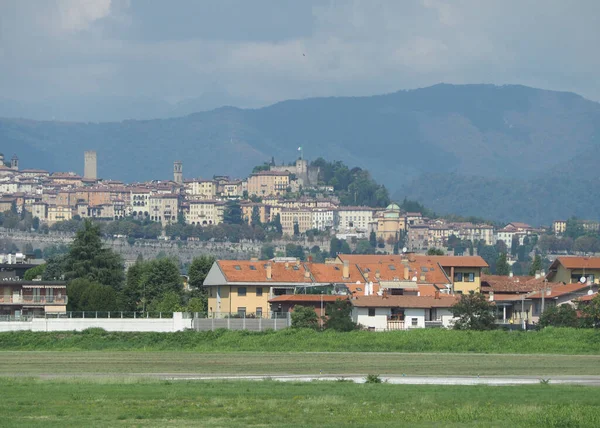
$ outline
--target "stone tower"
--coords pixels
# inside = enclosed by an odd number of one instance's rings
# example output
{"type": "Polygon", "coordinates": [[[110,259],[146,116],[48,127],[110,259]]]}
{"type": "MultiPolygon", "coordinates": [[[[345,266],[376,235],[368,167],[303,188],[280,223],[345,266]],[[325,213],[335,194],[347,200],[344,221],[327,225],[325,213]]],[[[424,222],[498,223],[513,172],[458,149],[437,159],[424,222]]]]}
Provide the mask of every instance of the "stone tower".
{"type": "Polygon", "coordinates": [[[97,178],[97,156],[96,151],[85,151],[84,156],[84,178],[96,180],[97,178]]]}
{"type": "Polygon", "coordinates": [[[174,163],[173,172],[174,176],[173,180],[177,183],[182,185],[183,183],[183,169],[182,162],[180,161],[175,161],[174,163]]]}
{"type": "Polygon", "coordinates": [[[11,158],[11,168],[14,170],[18,171],[19,167],[19,160],[16,154],[11,158]]]}

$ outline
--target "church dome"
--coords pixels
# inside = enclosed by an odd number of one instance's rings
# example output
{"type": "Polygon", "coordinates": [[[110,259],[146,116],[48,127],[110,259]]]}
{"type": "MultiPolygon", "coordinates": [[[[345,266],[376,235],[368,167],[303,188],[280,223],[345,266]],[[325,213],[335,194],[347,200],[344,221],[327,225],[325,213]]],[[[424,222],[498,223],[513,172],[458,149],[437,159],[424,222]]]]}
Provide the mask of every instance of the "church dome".
{"type": "Polygon", "coordinates": [[[400,211],[400,207],[396,203],[392,203],[386,207],[386,211],[400,211]]]}

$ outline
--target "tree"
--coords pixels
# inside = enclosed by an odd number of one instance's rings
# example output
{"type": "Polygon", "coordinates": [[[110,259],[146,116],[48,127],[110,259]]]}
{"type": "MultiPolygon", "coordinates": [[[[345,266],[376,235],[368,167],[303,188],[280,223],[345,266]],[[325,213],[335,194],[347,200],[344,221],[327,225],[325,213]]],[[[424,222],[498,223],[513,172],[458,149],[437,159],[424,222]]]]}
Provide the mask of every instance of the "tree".
{"type": "Polygon", "coordinates": [[[375,252],[375,247],[372,246],[368,240],[363,239],[358,241],[356,247],[355,253],[358,254],[374,254],[375,252]]]}
{"type": "Polygon", "coordinates": [[[100,284],[87,278],[78,278],[71,281],[67,284],[68,303],[67,308],[70,311],[113,311],[118,310],[117,299],[117,294],[113,288],[105,285],[100,284]]]}
{"type": "Polygon", "coordinates": [[[533,276],[538,272],[542,270],[542,260],[541,256],[536,254],[536,255],[530,267],[529,272],[529,276],[533,276]]]}
{"type": "Polygon", "coordinates": [[[117,291],[121,290],[124,278],[124,265],[121,256],[111,250],[104,247],[101,240],[100,228],[90,220],[86,218],[81,229],[77,231],[76,235],[62,267],[64,270],[64,275],[66,280],[85,278],[95,282],[113,287],[117,291]]]}
{"type": "Polygon", "coordinates": [[[123,290],[124,304],[130,310],[146,310],[150,303],[154,303],[155,307],[167,292],[174,292],[181,296],[182,292],[182,280],[177,263],[168,257],[163,259],[158,259],[147,262],[139,261],[129,268],[127,276],[127,281],[123,290]]]}
{"type": "Polygon", "coordinates": [[[147,310],[150,312],[163,312],[167,313],[172,312],[179,312],[183,310],[181,302],[181,294],[175,291],[168,291],[160,296],[153,299],[148,306],[147,310]]]}
{"type": "Polygon", "coordinates": [[[262,223],[260,217],[260,210],[258,206],[254,206],[252,207],[251,224],[254,226],[260,225],[262,223]]]}
{"type": "Polygon", "coordinates": [[[578,308],[581,313],[581,324],[583,327],[594,328],[600,328],[600,294],[596,294],[596,295],[591,301],[579,304],[578,308]]]}
{"type": "Polygon", "coordinates": [[[239,201],[235,200],[231,200],[226,203],[223,218],[223,222],[226,224],[242,224],[243,220],[242,217],[242,213],[239,201]]]}
{"type": "Polygon", "coordinates": [[[291,315],[292,324],[292,328],[307,328],[315,330],[319,330],[319,322],[318,317],[314,308],[296,305],[291,315]]]}
{"type": "Polygon", "coordinates": [[[294,223],[293,228],[293,232],[294,236],[299,236],[300,234],[299,227],[298,223],[294,223]]]}
{"type": "Polygon", "coordinates": [[[351,254],[351,249],[347,241],[346,240],[342,240],[341,242],[340,251],[341,254],[351,254]]]}
{"type": "Polygon", "coordinates": [[[511,254],[514,258],[517,254],[518,248],[519,248],[520,244],[519,236],[515,234],[515,235],[512,236],[511,247],[511,254]]]}
{"type": "Polygon", "coordinates": [[[303,261],[305,257],[303,248],[301,245],[297,245],[292,243],[290,243],[286,245],[285,250],[285,256],[288,257],[292,257],[297,258],[303,261]]]}
{"type": "Polygon", "coordinates": [[[461,330],[491,330],[495,328],[495,318],[492,312],[492,306],[482,294],[472,292],[469,294],[463,294],[458,302],[453,305],[450,310],[457,319],[454,324],[454,329],[461,330]]]}
{"type": "Polygon", "coordinates": [[[445,255],[445,253],[442,249],[434,248],[429,248],[427,252],[427,255],[436,256],[441,256],[445,255]]]}
{"type": "Polygon", "coordinates": [[[498,257],[496,264],[496,273],[497,275],[508,276],[510,273],[510,267],[507,261],[507,257],[506,253],[501,253],[498,257]]]}
{"type": "Polygon", "coordinates": [[[331,238],[330,245],[330,254],[329,254],[331,258],[336,258],[341,249],[341,240],[334,236],[334,237],[331,238]]]}
{"type": "Polygon", "coordinates": [[[263,260],[267,260],[271,259],[275,257],[273,245],[267,244],[262,246],[261,251],[261,259],[263,260]]]}
{"type": "Polygon", "coordinates": [[[566,226],[565,231],[563,234],[564,237],[568,237],[574,240],[581,236],[585,234],[585,231],[580,221],[573,217],[566,222],[566,226]]]}
{"type": "Polygon", "coordinates": [[[23,279],[27,281],[31,281],[35,279],[39,276],[41,278],[43,278],[47,265],[48,264],[44,263],[36,266],[27,270],[24,274],[23,279]]]}
{"type": "Polygon", "coordinates": [[[351,331],[356,329],[359,327],[351,320],[352,304],[349,300],[336,299],[335,303],[327,303],[325,312],[326,318],[324,328],[344,332],[351,331]]]}
{"type": "Polygon", "coordinates": [[[565,304],[564,305],[552,306],[546,308],[539,318],[539,325],[543,327],[551,326],[556,327],[577,327],[579,323],[576,310],[571,305],[565,304]]]}
{"type": "Polygon", "coordinates": [[[370,245],[374,248],[376,248],[377,244],[376,232],[372,231],[369,236],[369,241],[370,245]]]}

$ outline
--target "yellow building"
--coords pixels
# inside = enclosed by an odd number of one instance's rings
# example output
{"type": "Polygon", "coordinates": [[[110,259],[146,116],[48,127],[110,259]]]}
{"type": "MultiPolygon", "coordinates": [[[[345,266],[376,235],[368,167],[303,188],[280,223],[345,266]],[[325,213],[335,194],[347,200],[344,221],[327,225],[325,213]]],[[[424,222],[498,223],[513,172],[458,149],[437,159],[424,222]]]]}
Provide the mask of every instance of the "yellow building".
{"type": "Polygon", "coordinates": [[[305,209],[299,209],[285,208],[281,210],[280,219],[282,227],[282,231],[284,235],[292,236],[294,233],[295,224],[298,226],[298,233],[304,233],[313,228],[313,214],[312,209],[307,208],[305,209]]]}
{"type": "Polygon", "coordinates": [[[422,256],[412,255],[417,260],[430,260],[438,263],[444,270],[447,276],[452,280],[454,294],[467,294],[472,291],[477,293],[481,291],[481,277],[482,269],[489,267],[483,258],[479,256],[422,256]]]}
{"type": "Polygon", "coordinates": [[[398,233],[406,230],[406,223],[405,218],[401,213],[400,207],[397,204],[393,203],[388,205],[384,211],[380,213],[377,219],[377,239],[382,239],[387,242],[390,238],[394,240],[398,238],[398,233]]]}
{"type": "Polygon", "coordinates": [[[248,194],[252,196],[253,195],[261,196],[280,195],[285,193],[287,188],[290,186],[290,175],[288,172],[262,171],[250,175],[248,179],[248,194]]]}
{"type": "Polygon", "coordinates": [[[47,222],[51,225],[57,222],[71,220],[72,218],[72,208],[67,206],[51,205],[53,206],[48,206],[47,213],[47,222]]]}
{"type": "Polygon", "coordinates": [[[556,235],[559,235],[565,232],[566,230],[567,222],[563,220],[557,220],[553,222],[553,230],[556,235]]]}
{"type": "Polygon", "coordinates": [[[600,284],[600,257],[570,257],[558,257],[550,266],[548,274],[546,278],[550,282],[564,283],[566,284],[582,282],[582,278],[585,278],[584,283],[589,282],[595,284],[600,284]]]}
{"type": "Polygon", "coordinates": [[[186,195],[191,199],[215,199],[217,194],[217,182],[213,180],[208,180],[192,179],[190,180],[185,180],[184,184],[185,188],[186,195]]]}
{"type": "Polygon", "coordinates": [[[152,221],[159,222],[164,226],[168,224],[174,223],[177,221],[178,209],[178,196],[174,194],[155,194],[149,196],[148,203],[149,219],[152,221]]]}
{"type": "Polygon", "coordinates": [[[225,203],[221,201],[209,200],[193,200],[189,202],[189,211],[185,212],[185,220],[187,224],[205,226],[219,224],[223,222],[224,207],[225,203]]]}
{"type": "Polygon", "coordinates": [[[208,289],[208,308],[209,316],[222,317],[232,314],[247,317],[266,317],[269,311],[269,305],[268,300],[278,295],[293,294],[295,286],[314,285],[310,273],[303,264],[298,261],[256,261],[220,260],[215,262],[208,273],[203,285],[208,289]]]}

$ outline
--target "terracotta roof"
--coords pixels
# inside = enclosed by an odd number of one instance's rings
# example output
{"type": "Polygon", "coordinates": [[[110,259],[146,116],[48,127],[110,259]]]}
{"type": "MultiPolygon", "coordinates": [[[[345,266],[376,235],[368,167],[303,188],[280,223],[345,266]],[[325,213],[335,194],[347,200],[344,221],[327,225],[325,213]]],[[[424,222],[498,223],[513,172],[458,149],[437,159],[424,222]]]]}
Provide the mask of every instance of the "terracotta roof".
{"type": "Polygon", "coordinates": [[[365,296],[350,300],[355,307],[387,307],[410,308],[448,308],[457,302],[459,298],[441,295],[439,299],[429,296],[415,296],[402,295],[398,296],[389,296],[385,297],[377,296],[365,296]]]}
{"type": "Polygon", "coordinates": [[[306,270],[303,263],[297,264],[292,262],[288,263],[286,269],[286,263],[280,262],[271,262],[272,270],[272,279],[268,280],[266,274],[266,267],[267,261],[227,260],[216,261],[228,282],[256,282],[260,283],[277,282],[300,283],[312,282],[312,278],[305,278],[305,274],[306,270]]]}
{"type": "MultiPolygon", "coordinates": [[[[306,264],[312,274],[315,282],[324,283],[328,282],[333,283],[356,283],[357,281],[364,282],[366,281],[355,264],[349,264],[349,278],[343,279],[343,264],[309,263],[311,264],[306,264]]],[[[371,280],[370,276],[369,280],[371,280]]]]}
{"type": "Polygon", "coordinates": [[[584,268],[593,269],[600,269],[600,257],[572,257],[558,257],[553,265],[558,261],[567,269],[580,269],[584,268]]]}
{"type": "Polygon", "coordinates": [[[446,288],[442,286],[438,287],[437,287],[433,285],[425,284],[421,285],[418,285],[418,289],[420,296],[435,296],[436,292],[437,292],[446,288]]]}
{"type": "Polygon", "coordinates": [[[323,302],[328,302],[326,303],[334,302],[338,299],[346,300],[350,296],[338,295],[325,295],[303,294],[290,294],[278,296],[268,300],[270,303],[293,302],[321,302],[321,297],[323,302]]]}
{"type": "Polygon", "coordinates": [[[598,296],[598,292],[594,293],[593,294],[584,296],[578,299],[576,299],[580,302],[587,302],[592,300],[598,296]]]}
{"type": "MultiPolygon", "coordinates": [[[[532,276],[516,276],[512,277],[496,275],[491,275],[481,274],[481,285],[482,291],[492,291],[496,293],[506,293],[531,292],[539,289],[544,286],[544,277],[536,278],[532,276]]],[[[547,285],[552,286],[553,282],[547,285]]],[[[556,287],[558,284],[554,284],[556,287]]]]}
{"type": "Polygon", "coordinates": [[[398,263],[402,261],[402,256],[398,255],[355,255],[339,254],[338,257],[341,261],[348,261],[351,263],[358,263],[362,264],[371,263],[398,263]]]}
{"type": "Polygon", "coordinates": [[[412,255],[411,259],[413,258],[417,260],[425,258],[436,262],[445,267],[490,267],[481,256],[440,256],[418,255],[412,255]]]}
{"type": "MultiPolygon", "coordinates": [[[[362,295],[364,296],[365,290],[365,284],[351,284],[349,282],[346,286],[352,294],[357,296],[362,295]]],[[[379,292],[380,288],[379,284],[377,282],[373,282],[373,293],[375,293],[379,292]]]]}
{"type": "MultiPolygon", "coordinates": [[[[566,285],[560,284],[550,289],[550,292],[545,294],[545,298],[553,298],[580,291],[586,291],[590,289],[590,286],[586,284],[576,283],[567,284],[566,285]]],[[[536,291],[528,295],[529,298],[541,298],[542,291],[536,291]]]]}

